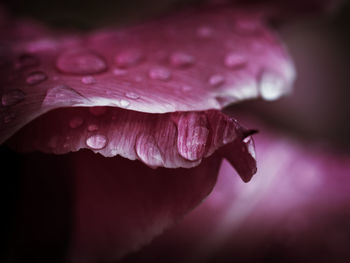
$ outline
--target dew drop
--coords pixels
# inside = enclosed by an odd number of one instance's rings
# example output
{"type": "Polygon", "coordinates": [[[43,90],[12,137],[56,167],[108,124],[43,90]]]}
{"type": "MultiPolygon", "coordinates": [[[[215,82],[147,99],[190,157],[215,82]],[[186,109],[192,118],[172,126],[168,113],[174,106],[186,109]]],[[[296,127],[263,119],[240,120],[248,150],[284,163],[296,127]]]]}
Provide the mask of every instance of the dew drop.
{"type": "Polygon", "coordinates": [[[113,72],[114,75],[117,76],[123,76],[127,74],[127,70],[121,69],[114,69],[113,72]]]}
{"type": "Polygon", "coordinates": [[[88,124],[87,130],[90,132],[97,131],[99,128],[97,124],[90,124],[89,126],[88,124]]]}
{"type": "Polygon", "coordinates": [[[255,149],[254,142],[251,136],[247,136],[249,137],[244,138],[243,142],[245,143],[248,151],[253,158],[256,159],[256,154],[255,149]]]}
{"type": "Polygon", "coordinates": [[[82,76],[81,82],[84,84],[91,85],[89,84],[94,84],[96,83],[96,79],[92,76],[84,76],[83,78],[82,76]]]}
{"type": "Polygon", "coordinates": [[[26,83],[30,85],[35,85],[40,83],[46,80],[47,79],[47,75],[43,72],[41,71],[37,71],[30,73],[26,79],[26,83]]]}
{"type": "Polygon", "coordinates": [[[3,106],[11,106],[16,104],[25,99],[25,93],[22,91],[18,89],[16,90],[9,91],[9,92],[2,95],[2,99],[1,101],[3,106]]]}
{"type": "Polygon", "coordinates": [[[202,26],[197,29],[197,36],[201,38],[211,38],[213,34],[213,29],[210,27],[206,26],[202,26]]]}
{"type": "Polygon", "coordinates": [[[181,90],[186,92],[194,90],[193,89],[193,87],[188,85],[183,85],[181,88],[181,90]]]}
{"type": "Polygon", "coordinates": [[[216,86],[220,85],[224,83],[225,79],[223,76],[219,74],[214,74],[216,75],[212,75],[209,79],[209,81],[208,79],[210,85],[215,86],[216,86]]]}
{"type": "Polygon", "coordinates": [[[15,64],[15,69],[19,70],[27,68],[32,67],[38,66],[40,63],[38,58],[30,54],[22,54],[18,59],[15,64]]]}
{"type": "Polygon", "coordinates": [[[64,85],[58,85],[49,89],[47,92],[43,102],[43,105],[49,106],[56,105],[64,106],[65,105],[74,105],[81,104],[87,100],[83,95],[68,86],[64,85]]]}
{"type": "Polygon", "coordinates": [[[107,112],[107,108],[105,107],[90,107],[89,110],[90,113],[95,116],[100,116],[106,113],[107,112]]]}
{"type": "Polygon", "coordinates": [[[137,139],[135,147],[136,152],[138,156],[143,162],[152,167],[164,166],[163,165],[163,158],[160,150],[153,136],[147,135],[140,135],[137,139]]]}
{"type": "Polygon", "coordinates": [[[106,147],[107,143],[107,139],[106,136],[98,134],[90,136],[86,140],[86,145],[92,149],[96,150],[100,150],[106,147]]]}
{"type": "Polygon", "coordinates": [[[168,69],[161,67],[157,67],[152,69],[149,71],[149,77],[152,79],[157,80],[161,80],[166,81],[170,79],[171,77],[171,73],[168,69]]]}
{"type": "Polygon", "coordinates": [[[178,68],[182,67],[186,67],[190,66],[195,62],[195,58],[191,55],[183,52],[174,52],[170,57],[170,62],[173,66],[178,68]]]}
{"type": "Polygon", "coordinates": [[[269,101],[275,100],[281,97],[283,94],[286,87],[286,84],[284,80],[279,74],[272,72],[267,71],[262,74],[260,80],[259,85],[262,98],[269,101]]]}
{"type": "Polygon", "coordinates": [[[127,68],[125,67],[130,67],[136,65],[141,62],[141,61],[143,57],[142,53],[138,50],[132,49],[128,50],[126,50],[119,54],[115,57],[115,62],[118,67],[127,68]]]}
{"type": "Polygon", "coordinates": [[[134,99],[135,100],[140,98],[140,95],[137,94],[132,92],[127,92],[125,95],[126,97],[130,99],[134,99]]]}
{"type": "Polygon", "coordinates": [[[73,129],[80,127],[83,124],[84,120],[80,117],[76,117],[72,118],[69,122],[69,124],[70,128],[74,128],[73,129]]]}
{"type": "Polygon", "coordinates": [[[91,51],[83,49],[73,50],[67,51],[60,55],[56,63],[57,69],[64,73],[82,75],[86,75],[99,73],[104,71],[107,69],[107,65],[103,58],[95,53],[91,51]]]}
{"type": "Polygon", "coordinates": [[[119,105],[120,103],[120,107],[125,108],[127,108],[130,104],[131,103],[127,100],[122,99],[121,101],[120,99],[119,105]]]}
{"type": "Polygon", "coordinates": [[[235,68],[240,67],[246,64],[247,62],[247,60],[245,56],[241,54],[237,53],[229,53],[225,58],[224,63],[227,67],[231,68],[235,68]]]}

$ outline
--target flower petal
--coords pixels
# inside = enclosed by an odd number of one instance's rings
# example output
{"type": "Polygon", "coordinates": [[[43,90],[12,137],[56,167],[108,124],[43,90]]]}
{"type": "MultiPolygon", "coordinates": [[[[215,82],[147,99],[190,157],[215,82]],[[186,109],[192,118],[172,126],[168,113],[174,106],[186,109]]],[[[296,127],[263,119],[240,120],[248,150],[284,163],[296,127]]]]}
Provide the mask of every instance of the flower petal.
{"type": "Polygon", "coordinates": [[[291,84],[294,78],[294,69],[287,53],[276,36],[264,24],[263,17],[259,14],[222,8],[211,10],[193,10],[170,16],[162,19],[123,29],[106,29],[84,35],[76,34],[48,33],[44,30],[31,26],[35,32],[23,38],[21,34],[3,33],[7,40],[0,50],[4,66],[0,74],[2,105],[0,109],[0,142],[3,142],[27,123],[50,110],[62,107],[90,106],[111,106],[152,113],[162,113],[178,111],[195,111],[221,108],[231,103],[260,96],[269,100],[275,99],[290,91],[291,84]]]}
{"type": "Polygon", "coordinates": [[[137,161],[133,161],[120,157],[106,158],[87,150],[61,155],[34,153],[13,156],[5,165],[12,173],[2,175],[14,177],[21,181],[16,209],[16,217],[10,219],[14,226],[10,231],[11,235],[9,253],[12,262],[32,261],[37,262],[75,262],[79,263],[96,262],[111,262],[132,251],[139,249],[176,222],[197,205],[208,195],[215,184],[221,159],[218,155],[207,158],[197,167],[190,169],[168,169],[164,168],[152,169],[137,161]],[[16,160],[16,167],[11,166],[16,160]]]}
{"type": "Polygon", "coordinates": [[[133,160],[138,159],[153,168],[159,167],[174,168],[190,168],[199,165],[202,160],[210,156],[218,149],[225,146],[221,152],[222,157],[229,159],[240,175],[247,182],[256,171],[256,162],[254,154],[249,149],[251,148],[246,140],[247,130],[239,125],[237,121],[216,110],[201,112],[181,112],[162,114],[151,114],[110,107],[74,107],[55,110],[43,115],[25,127],[9,141],[10,146],[20,152],[29,152],[38,151],[46,153],[64,154],[82,149],[89,149],[106,157],[113,157],[117,155],[133,160]]]}
{"type": "Polygon", "coordinates": [[[149,246],[126,258],[124,262],[146,262],[151,258],[159,262],[170,259],[166,262],[258,262],[266,258],[274,262],[347,262],[349,258],[350,234],[350,155],[327,150],[322,147],[286,137],[252,121],[262,132],[255,137],[258,159],[258,171],[253,184],[245,185],[232,175],[233,171],[227,161],[222,164],[217,184],[209,197],[180,223],[153,241],[149,246]]]}

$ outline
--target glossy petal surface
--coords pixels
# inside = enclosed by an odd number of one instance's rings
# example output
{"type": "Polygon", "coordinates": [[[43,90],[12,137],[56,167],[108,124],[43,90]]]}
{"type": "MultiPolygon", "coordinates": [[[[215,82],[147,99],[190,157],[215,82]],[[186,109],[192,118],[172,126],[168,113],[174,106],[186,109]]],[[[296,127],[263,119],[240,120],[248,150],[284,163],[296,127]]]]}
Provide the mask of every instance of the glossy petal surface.
{"type": "Polygon", "coordinates": [[[276,99],[289,91],[294,77],[294,71],[291,61],[277,36],[265,26],[263,16],[259,14],[226,8],[218,8],[209,11],[204,9],[188,11],[161,19],[122,29],[110,28],[83,35],[49,31],[32,22],[26,25],[32,30],[25,30],[26,35],[20,30],[22,23],[6,22],[2,34],[5,40],[1,45],[0,53],[2,69],[0,75],[2,103],[0,110],[0,142],[4,141],[27,123],[50,110],[62,107],[93,106],[110,106],[151,113],[162,113],[180,111],[195,111],[213,109],[220,109],[228,104],[261,96],[269,100],[276,99]]]}

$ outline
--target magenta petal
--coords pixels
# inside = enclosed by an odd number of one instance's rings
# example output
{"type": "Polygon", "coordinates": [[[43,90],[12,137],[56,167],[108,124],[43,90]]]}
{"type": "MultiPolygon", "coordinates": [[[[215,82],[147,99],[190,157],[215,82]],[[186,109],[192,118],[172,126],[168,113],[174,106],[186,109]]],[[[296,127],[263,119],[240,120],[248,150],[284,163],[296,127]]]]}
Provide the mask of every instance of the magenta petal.
{"type": "Polygon", "coordinates": [[[261,127],[262,132],[255,136],[258,160],[258,171],[252,183],[246,185],[232,175],[233,170],[227,161],[222,164],[217,184],[208,198],[179,224],[152,242],[151,245],[129,257],[124,262],[146,262],[150,260],[161,262],[170,257],[169,262],[262,262],[267,259],[271,262],[348,262],[350,254],[350,155],[332,152],[308,143],[291,139],[261,127]]]}
{"type": "Polygon", "coordinates": [[[15,227],[12,231],[9,252],[11,258],[10,262],[73,262],[80,263],[113,262],[129,252],[137,250],[179,220],[203,200],[210,192],[215,184],[221,160],[220,156],[213,156],[204,160],[199,166],[189,169],[168,169],[164,168],[152,169],[137,161],[131,161],[122,157],[106,158],[85,149],[79,152],[62,155],[57,155],[37,153],[23,154],[16,161],[17,169],[12,169],[11,176],[16,176],[15,171],[19,170],[22,181],[16,208],[16,217],[13,223],[15,227]]]}
{"type": "Polygon", "coordinates": [[[245,144],[246,131],[235,120],[216,110],[200,112],[181,112],[161,114],[151,114],[110,107],[75,107],[55,110],[45,114],[33,121],[25,127],[8,142],[16,151],[25,152],[41,151],[47,153],[63,154],[86,149],[99,153],[106,157],[113,157],[117,155],[133,160],[138,159],[153,168],[159,167],[174,168],[190,168],[198,165],[205,158],[209,157],[218,149],[225,146],[221,155],[231,161],[243,179],[248,173],[251,177],[256,171],[256,163],[250,152],[246,148],[245,144]]]}
{"type": "Polygon", "coordinates": [[[260,96],[269,100],[276,99],[289,91],[294,78],[294,68],[286,51],[276,35],[268,29],[261,14],[233,10],[229,8],[218,8],[213,10],[193,10],[128,28],[99,30],[86,35],[50,32],[35,25],[27,24],[34,30],[24,38],[17,30],[21,23],[9,22],[4,28],[12,28],[1,33],[7,40],[1,47],[0,93],[2,100],[0,111],[0,142],[3,142],[27,123],[50,110],[63,107],[90,106],[110,106],[151,113],[162,113],[178,111],[196,111],[221,108],[231,103],[260,96]]]}

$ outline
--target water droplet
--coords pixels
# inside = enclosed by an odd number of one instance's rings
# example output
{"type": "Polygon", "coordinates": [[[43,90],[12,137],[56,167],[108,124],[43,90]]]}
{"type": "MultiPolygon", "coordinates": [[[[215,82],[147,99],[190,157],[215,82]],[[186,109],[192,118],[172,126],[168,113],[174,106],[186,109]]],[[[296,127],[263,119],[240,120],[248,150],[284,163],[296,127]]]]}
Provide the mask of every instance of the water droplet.
{"type": "Polygon", "coordinates": [[[89,110],[90,113],[95,116],[100,116],[106,113],[107,111],[107,107],[103,107],[97,106],[99,107],[90,107],[89,110]]]}
{"type": "Polygon", "coordinates": [[[69,126],[74,129],[79,127],[83,124],[84,120],[80,117],[76,117],[72,118],[69,122],[69,126]]]}
{"type": "Polygon", "coordinates": [[[163,165],[163,158],[159,148],[157,145],[156,141],[153,136],[147,135],[143,135],[142,133],[137,139],[135,147],[136,152],[138,156],[143,162],[152,167],[164,166],[163,165]]]}
{"type": "Polygon", "coordinates": [[[18,59],[15,64],[15,69],[19,70],[27,68],[32,67],[38,66],[40,63],[38,58],[30,54],[22,54],[18,59]]]}
{"type": "Polygon", "coordinates": [[[200,159],[204,156],[206,148],[208,136],[209,136],[208,122],[206,116],[200,113],[190,113],[188,114],[183,114],[180,118],[177,125],[178,129],[178,135],[177,146],[179,154],[184,158],[191,161],[195,161],[200,159]]]}
{"type": "Polygon", "coordinates": [[[67,106],[83,104],[87,99],[81,94],[75,90],[65,85],[58,85],[48,90],[44,99],[43,104],[43,105],[50,106],[54,105],[67,106]]]}
{"type": "Polygon", "coordinates": [[[246,56],[242,55],[244,54],[236,53],[229,53],[225,58],[224,63],[227,67],[231,68],[235,68],[240,67],[246,64],[247,62],[246,56]]]}
{"type": "Polygon", "coordinates": [[[190,66],[195,62],[195,58],[193,56],[183,52],[175,52],[170,56],[170,60],[171,64],[175,67],[186,67],[190,66]]]}
{"type": "Polygon", "coordinates": [[[3,122],[5,123],[9,123],[14,120],[16,116],[15,113],[12,112],[10,113],[4,117],[3,122]]]}
{"type": "Polygon", "coordinates": [[[171,77],[171,73],[168,69],[161,67],[157,67],[152,69],[149,71],[149,77],[152,79],[157,80],[161,80],[165,81],[170,79],[171,77]]]}
{"type": "Polygon", "coordinates": [[[209,81],[208,79],[210,85],[215,86],[216,86],[220,85],[224,83],[225,79],[223,76],[219,74],[214,74],[216,75],[212,75],[209,79],[209,81]]]}
{"type": "Polygon", "coordinates": [[[262,74],[259,83],[260,91],[262,98],[269,101],[278,99],[279,98],[283,95],[284,91],[286,88],[286,84],[284,80],[279,74],[272,72],[267,71],[262,74]]]}
{"type": "Polygon", "coordinates": [[[182,91],[189,92],[187,91],[192,91],[193,89],[193,87],[188,85],[184,85],[181,87],[182,91]]]}
{"type": "Polygon", "coordinates": [[[90,132],[97,131],[99,128],[97,124],[90,124],[89,126],[88,124],[87,130],[90,132]]]}
{"type": "Polygon", "coordinates": [[[117,76],[121,76],[126,75],[128,71],[123,69],[114,69],[113,72],[114,75],[117,76]]]}
{"type": "Polygon", "coordinates": [[[135,100],[140,98],[140,95],[137,94],[132,92],[128,92],[124,95],[128,98],[131,99],[135,99],[135,100]]]}
{"type": "Polygon", "coordinates": [[[86,75],[99,73],[104,71],[107,69],[107,65],[103,58],[95,53],[91,51],[83,49],[79,50],[72,50],[64,52],[57,60],[56,65],[59,70],[64,73],[82,75],[86,75]]]}
{"type": "Polygon", "coordinates": [[[96,150],[100,150],[106,147],[107,143],[107,139],[104,135],[96,134],[97,135],[93,135],[87,138],[86,143],[86,145],[92,149],[96,150]]]}
{"type": "Polygon", "coordinates": [[[25,99],[25,93],[22,91],[18,89],[17,90],[13,90],[6,93],[2,95],[2,105],[5,106],[11,106],[16,104],[25,99]]]}
{"type": "Polygon", "coordinates": [[[251,136],[247,136],[249,137],[244,138],[243,142],[245,143],[248,151],[253,158],[256,159],[256,154],[255,149],[254,142],[251,136]]]}
{"type": "Polygon", "coordinates": [[[28,43],[26,47],[28,51],[36,53],[35,52],[49,51],[58,49],[59,44],[60,43],[52,39],[38,39],[40,40],[35,40],[32,42],[28,43]]]}
{"type": "Polygon", "coordinates": [[[46,80],[47,79],[47,75],[43,72],[41,71],[37,71],[30,73],[26,79],[26,83],[30,85],[35,85],[40,83],[46,80]]]}
{"type": "Polygon", "coordinates": [[[119,103],[120,107],[125,108],[127,108],[130,104],[130,102],[126,100],[122,99],[121,99],[119,103]]]}
{"type": "Polygon", "coordinates": [[[197,36],[201,38],[211,38],[213,34],[213,29],[210,27],[206,26],[202,26],[197,29],[197,36]]]}
{"type": "Polygon", "coordinates": [[[85,76],[83,77],[82,77],[81,81],[83,84],[87,84],[87,85],[91,84],[95,84],[96,83],[96,79],[92,76],[85,76]]]}
{"type": "Polygon", "coordinates": [[[138,64],[139,63],[140,63],[143,58],[143,57],[142,53],[138,50],[134,49],[129,49],[131,50],[126,50],[116,56],[115,61],[117,66],[123,68],[133,66],[138,64]]]}

